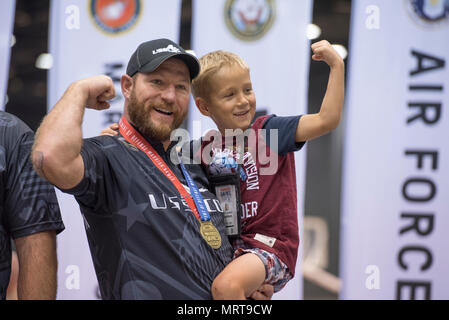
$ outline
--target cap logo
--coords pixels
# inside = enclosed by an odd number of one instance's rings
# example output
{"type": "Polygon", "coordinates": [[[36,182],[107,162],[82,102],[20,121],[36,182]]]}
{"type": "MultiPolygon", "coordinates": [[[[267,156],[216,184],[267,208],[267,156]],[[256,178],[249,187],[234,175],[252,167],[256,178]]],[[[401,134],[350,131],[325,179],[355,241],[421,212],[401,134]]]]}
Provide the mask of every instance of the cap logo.
{"type": "Polygon", "coordinates": [[[171,44],[164,48],[160,48],[152,51],[153,55],[160,53],[167,52],[180,53],[181,51],[181,50],[171,44]]]}

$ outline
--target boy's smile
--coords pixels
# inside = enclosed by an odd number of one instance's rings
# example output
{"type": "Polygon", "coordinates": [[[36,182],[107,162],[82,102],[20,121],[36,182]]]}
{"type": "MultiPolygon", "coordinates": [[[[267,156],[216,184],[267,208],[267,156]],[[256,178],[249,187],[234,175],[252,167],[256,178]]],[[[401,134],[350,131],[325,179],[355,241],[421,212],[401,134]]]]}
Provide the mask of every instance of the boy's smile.
{"type": "Polygon", "coordinates": [[[207,111],[202,113],[211,117],[216,124],[220,132],[223,134],[225,129],[239,129],[244,130],[248,129],[254,116],[256,107],[256,100],[251,81],[249,71],[239,66],[224,67],[215,74],[210,80],[210,85],[211,91],[208,95],[207,101],[204,101],[207,111]]]}

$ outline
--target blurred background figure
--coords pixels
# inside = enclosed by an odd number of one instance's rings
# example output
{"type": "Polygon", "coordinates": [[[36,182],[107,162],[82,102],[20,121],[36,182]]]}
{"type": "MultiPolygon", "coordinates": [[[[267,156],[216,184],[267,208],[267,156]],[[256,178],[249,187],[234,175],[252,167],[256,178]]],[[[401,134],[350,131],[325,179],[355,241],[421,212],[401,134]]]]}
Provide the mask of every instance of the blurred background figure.
{"type": "Polygon", "coordinates": [[[19,266],[17,254],[15,247],[13,240],[11,246],[12,246],[11,265],[11,273],[9,283],[6,294],[6,300],[17,300],[18,298],[17,288],[19,272],[19,266]]]}

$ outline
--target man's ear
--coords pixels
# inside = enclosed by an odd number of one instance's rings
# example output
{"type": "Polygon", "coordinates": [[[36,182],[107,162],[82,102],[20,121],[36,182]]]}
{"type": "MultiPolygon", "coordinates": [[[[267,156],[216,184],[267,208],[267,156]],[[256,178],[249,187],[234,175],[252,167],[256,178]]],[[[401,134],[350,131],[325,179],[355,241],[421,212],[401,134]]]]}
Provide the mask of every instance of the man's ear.
{"type": "Polygon", "coordinates": [[[210,117],[209,107],[207,102],[204,98],[198,97],[195,100],[196,105],[202,115],[210,117]]]}
{"type": "Polygon", "coordinates": [[[127,74],[123,74],[121,78],[121,87],[122,93],[125,98],[129,100],[131,95],[132,90],[134,85],[134,79],[128,75],[127,74]]]}

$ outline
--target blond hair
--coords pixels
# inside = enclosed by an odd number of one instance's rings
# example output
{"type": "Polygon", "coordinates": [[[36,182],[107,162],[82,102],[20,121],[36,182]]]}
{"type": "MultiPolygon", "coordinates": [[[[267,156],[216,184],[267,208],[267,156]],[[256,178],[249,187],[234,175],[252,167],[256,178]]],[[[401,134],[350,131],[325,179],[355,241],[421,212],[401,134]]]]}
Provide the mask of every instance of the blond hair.
{"type": "Polygon", "coordinates": [[[236,54],[222,50],[218,50],[206,54],[199,59],[201,70],[199,74],[192,82],[192,93],[195,98],[200,97],[207,98],[210,91],[210,84],[212,77],[224,67],[233,67],[237,66],[249,71],[250,69],[244,60],[236,54]]]}

